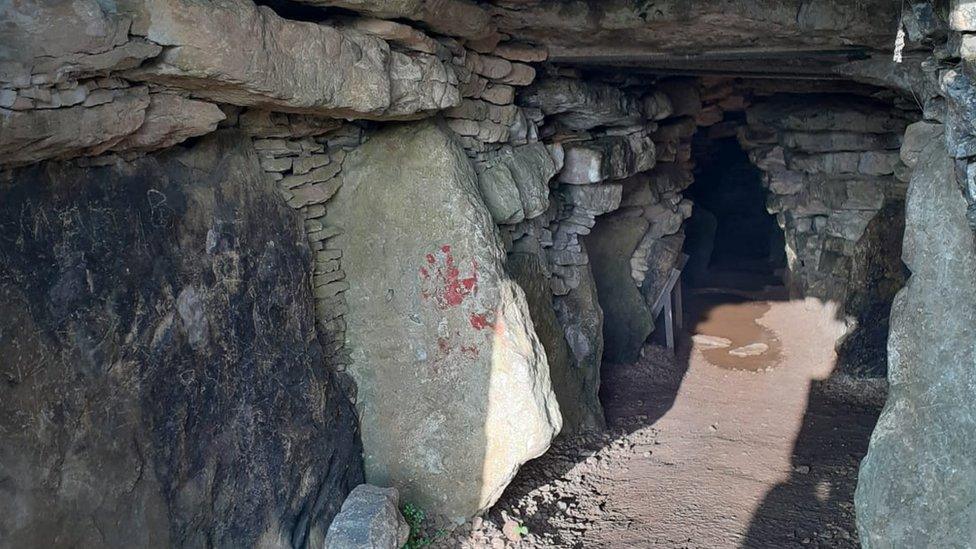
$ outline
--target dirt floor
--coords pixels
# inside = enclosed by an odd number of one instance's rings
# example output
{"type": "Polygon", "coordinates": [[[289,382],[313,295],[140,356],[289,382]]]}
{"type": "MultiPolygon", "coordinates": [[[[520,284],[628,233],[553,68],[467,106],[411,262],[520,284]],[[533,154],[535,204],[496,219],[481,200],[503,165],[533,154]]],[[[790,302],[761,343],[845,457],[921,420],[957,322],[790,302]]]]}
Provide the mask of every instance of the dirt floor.
{"type": "Polygon", "coordinates": [[[819,389],[834,367],[834,341],[844,327],[834,320],[831,309],[815,300],[790,301],[776,291],[747,294],[711,289],[687,295],[686,333],[676,357],[664,348],[648,345],[638,365],[604,365],[602,397],[609,424],[609,431],[560,437],[547,455],[526,465],[492,512],[452,531],[438,530],[434,547],[606,547],[721,548],[858,547],[854,522],[853,497],[858,467],[879,410],[835,400],[819,389]],[[766,352],[750,356],[744,369],[734,369],[739,358],[729,358],[728,351],[753,343],[750,338],[770,346],[766,352]],[[723,338],[730,341],[728,347],[715,347],[723,338]]]}

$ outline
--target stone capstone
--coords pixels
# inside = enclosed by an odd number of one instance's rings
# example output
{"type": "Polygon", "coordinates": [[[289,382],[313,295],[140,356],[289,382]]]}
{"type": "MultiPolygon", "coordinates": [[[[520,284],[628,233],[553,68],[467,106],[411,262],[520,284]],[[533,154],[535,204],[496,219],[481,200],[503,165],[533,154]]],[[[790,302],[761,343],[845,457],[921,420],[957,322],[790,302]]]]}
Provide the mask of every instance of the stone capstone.
{"type": "Polygon", "coordinates": [[[654,60],[660,52],[681,52],[674,57],[689,56],[697,64],[707,61],[707,53],[726,51],[747,51],[756,47],[759,36],[763,47],[781,51],[795,48],[805,52],[812,48],[839,49],[856,44],[881,50],[890,49],[901,12],[900,5],[884,0],[866,0],[861,2],[788,0],[784,1],[740,2],[732,5],[706,0],[659,0],[652,2],[628,0],[565,0],[557,3],[521,0],[495,2],[494,16],[499,31],[521,41],[548,45],[551,60],[579,64],[598,65],[602,62],[639,62],[649,57],[654,60]]]}
{"type": "Polygon", "coordinates": [[[219,0],[203,4],[184,0],[158,0],[146,3],[126,0],[120,4],[135,19],[131,31],[165,47],[161,56],[125,74],[126,78],[173,86],[190,91],[196,96],[219,102],[274,110],[317,114],[336,117],[381,119],[423,116],[428,113],[457,105],[460,99],[454,67],[429,54],[393,51],[385,40],[353,30],[282,18],[269,8],[256,6],[249,1],[219,0]]]}
{"type": "Polygon", "coordinates": [[[1,310],[0,415],[0,469],[5,495],[0,500],[0,544],[15,547],[97,546],[160,547],[188,545],[292,547],[323,546],[326,531],[349,490],[363,481],[355,414],[337,385],[314,332],[311,287],[311,257],[298,216],[286,208],[262,170],[247,137],[219,132],[194,145],[140,158],[132,163],[92,168],[57,162],[18,170],[0,193],[0,226],[9,238],[0,242],[4,266],[0,279],[1,310]]]}
{"type": "Polygon", "coordinates": [[[419,22],[441,34],[474,39],[481,39],[493,33],[489,14],[474,2],[467,0],[398,0],[394,1],[384,0],[298,0],[299,2],[316,6],[331,6],[343,8],[387,19],[406,19],[419,22]]]}
{"type": "Polygon", "coordinates": [[[889,397],[871,439],[869,451],[860,468],[855,500],[860,541],[868,549],[891,547],[971,547],[976,510],[976,442],[969,434],[976,417],[976,402],[971,398],[976,382],[976,307],[976,241],[966,218],[966,202],[955,181],[953,161],[940,141],[933,141],[922,151],[909,185],[903,259],[912,273],[905,287],[898,293],[891,310],[889,344],[889,397]]]}
{"type": "Polygon", "coordinates": [[[404,498],[428,511],[460,519],[471,516],[492,505],[522,463],[543,453],[561,426],[561,418],[550,381],[545,349],[536,335],[524,293],[504,270],[504,254],[497,230],[477,188],[477,175],[452,132],[433,123],[414,123],[380,130],[346,157],[343,167],[344,183],[330,205],[329,221],[343,232],[330,242],[343,251],[342,266],[349,284],[346,343],[353,356],[349,371],[357,382],[367,480],[373,484],[397,486],[404,498]]]}
{"type": "Polygon", "coordinates": [[[350,492],[328,530],[324,545],[325,549],[401,549],[408,540],[410,529],[399,510],[399,494],[395,488],[384,488],[362,483],[350,492]]]}

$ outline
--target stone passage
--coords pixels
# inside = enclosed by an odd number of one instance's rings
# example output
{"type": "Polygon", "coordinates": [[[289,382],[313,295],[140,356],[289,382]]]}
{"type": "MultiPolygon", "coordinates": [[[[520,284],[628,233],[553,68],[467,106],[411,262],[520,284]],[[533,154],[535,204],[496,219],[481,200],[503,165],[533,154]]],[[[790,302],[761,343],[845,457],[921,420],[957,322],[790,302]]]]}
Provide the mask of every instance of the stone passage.
{"type": "MultiPolygon", "coordinates": [[[[770,297],[771,307],[802,298],[835,312],[837,364],[821,388],[857,397],[891,382],[892,394],[863,468],[856,506],[865,547],[973,545],[969,493],[976,471],[964,434],[972,416],[972,237],[976,224],[976,94],[973,77],[976,10],[965,0],[678,1],[375,0],[20,0],[0,4],[0,297],[0,539],[0,546],[199,546],[319,547],[346,494],[364,481],[398,490],[405,502],[459,523],[490,510],[524,463],[545,454],[554,440],[602,440],[613,391],[601,401],[601,377],[648,361],[673,269],[686,265],[687,280],[710,280],[716,229],[693,191],[718,142],[737,147],[762,179],[752,205],[773,215],[786,292],[770,297]]],[[[789,358],[770,342],[736,342],[735,353],[769,352],[787,374],[789,358]]],[[[508,516],[506,540],[521,540],[520,521],[508,516]]],[[[661,418],[675,395],[652,397],[661,418]]],[[[680,388],[681,372],[639,371],[669,377],[680,388]]],[[[399,543],[402,532],[376,538],[399,543]]]]}

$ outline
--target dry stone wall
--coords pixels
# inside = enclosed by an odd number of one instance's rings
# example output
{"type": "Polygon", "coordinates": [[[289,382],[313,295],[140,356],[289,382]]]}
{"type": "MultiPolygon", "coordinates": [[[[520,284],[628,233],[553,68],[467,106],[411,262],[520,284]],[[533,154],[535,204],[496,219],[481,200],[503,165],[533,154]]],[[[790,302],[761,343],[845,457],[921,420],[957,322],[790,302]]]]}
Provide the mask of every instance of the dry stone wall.
{"type": "Polygon", "coordinates": [[[838,304],[838,313],[848,321],[848,332],[838,343],[840,373],[860,377],[884,377],[889,308],[896,292],[903,286],[905,277],[900,258],[905,191],[920,146],[934,134],[931,124],[908,125],[920,116],[918,103],[909,103],[892,91],[849,84],[823,85],[821,93],[804,93],[793,84],[761,85],[729,78],[703,78],[700,93],[703,104],[694,121],[709,139],[735,136],[754,164],[763,172],[763,186],[768,190],[766,208],[775,218],[785,237],[787,265],[785,280],[794,296],[813,297],[838,304]]]}
{"type": "MultiPolygon", "coordinates": [[[[288,206],[298,211],[304,220],[305,235],[314,259],[312,283],[317,325],[326,358],[341,372],[352,362],[345,347],[345,316],[349,309],[344,296],[349,287],[342,265],[342,250],[333,245],[341,230],[326,220],[327,205],[342,185],[342,166],[348,152],[359,146],[364,140],[364,130],[355,124],[333,125],[324,127],[325,134],[302,137],[291,137],[308,131],[295,131],[296,115],[272,115],[266,112],[245,112],[241,117],[241,126],[254,134],[254,145],[261,159],[261,166],[276,183],[279,193],[288,206]],[[262,123],[276,117],[280,123],[271,128],[262,123]],[[285,137],[260,137],[268,135],[285,135],[285,137]]],[[[356,386],[344,376],[348,396],[356,401],[356,386]]]]}
{"type": "Polygon", "coordinates": [[[897,295],[892,311],[889,347],[889,396],[861,467],[855,501],[861,543],[868,549],[917,546],[964,547],[973,546],[973,490],[976,468],[972,438],[965,436],[976,415],[972,394],[976,369],[976,308],[976,292],[972,274],[976,257],[976,192],[973,181],[976,106],[972,76],[973,51],[969,44],[976,36],[976,13],[968,2],[953,0],[949,2],[912,2],[903,17],[909,46],[922,52],[912,61],[929,82],[927,86],[916,86],[926,104],[922,120],[908,127],[900,156],[913,172],[909,183],[903,258],[910,273],[906,287],[897,295]]]}
{"type": "Polygon", "coordinates": [[[619,361],[634,360],[653,326],[650,309],[663,283],[661,272],[668,272],[677,260],[677,254],[656,254],[651,251],[664,242],[681,251],[681,222],[691,214],[691,201],[683,200],[679,192],[691,182],[690,139],[696,127],[685,122],[690,113],[701,106],[687,105],[686,95],[698,91],[696,82],[669,82],[660,89],[628,89],[619,85],[584,79],[570,71],[554,71],[520,93],[519,102],[538,113],[541,124],[540,137],[557,154],[562,168],[551,183],[550,214],[513,233],[513,249],[523,251],[543,249],[548,260],[553,303],[583,381],[590,409],[598,409],[600,355],[619,361]],[[634,241],[626,250],[617,247],[632,232],[634,241]],[[593,296],[598,296],[599,310],[595,310],[593,296]],[[637,298],[620,300],[620,293],[637,298]],[[585,304],[590,313],[579,311],[585,304]]]}
{"type": "Polygon", "coordinates": [[[851,320],[846,341],[841,344],[841,368],[850,374],[884,376],[884,348],[887,337],[887,315],[892,300],[905,281],[899,258],[907,174],[911,169],[902,162],[899,152],[905,127],[913,113],[904,113],[885,104],[846,95],[807,96],[792,94],[759,99],[747,109],[747,124],[739,130],[739,140],[756,166],[764,172],[764,184],[769,191],[767,207],[785,234],[789,289],[796,295],[834,301],[851,320]]]}

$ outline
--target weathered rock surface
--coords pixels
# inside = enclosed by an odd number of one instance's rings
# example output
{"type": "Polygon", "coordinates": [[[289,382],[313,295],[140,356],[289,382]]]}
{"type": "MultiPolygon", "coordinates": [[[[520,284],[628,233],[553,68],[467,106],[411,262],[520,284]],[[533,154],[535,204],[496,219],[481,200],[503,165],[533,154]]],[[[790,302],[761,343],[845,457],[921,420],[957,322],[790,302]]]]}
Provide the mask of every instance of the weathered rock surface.
{"type": "MultiPolygon", "coordinates": [[[[535,330],[546,351],[553,390],[556,396],[563,419],[563,432],[575,432],[583,429],[597,427],[602,424],[602,411],[598,395],[598,368],[595,381],[593,368],[578,364],[567,342],[564,328],[557,318],[553,305],[553,295],[546,277],[541,257],[527,253],[515,253],[508,256],[507,269],[513,278],[525,292],[531,316],[535,330]]],[[[586,344],[593,345],[588,337],[586,344]]],[[[586,310],[577,314],[587,314],[586,310]]]]}
{"type": "Polygon", "coordinates": [[[900,150],[900,158],[904,164],[910,168],[914,168],[917,163],[922,152],[929,144],[940,139],[944,132],[944,126],[940,124],[922,121],[911,124],[907,127],[904,138],[904,142],[900,150]]]}
{"type": "Polygon", "coordinates": [[[654,142],[648,137],[639,133],[622,136],[608,136],[593,140],[565,145],[565,164],[559,175],[559,180],[564,183],[575,184],[589,184],[611,179],[622,179],[653,168],[656,163],[654,142]]]}
{"type": "Polygon", "coordinates": [[[872,0],[853,4],[841,1],[765,0],[737,3],[734,8],[708,0],[669,0],[650,3],[627,0],[606,0],[596,3],[579,0],[567,0],[556,5],[546,2],[506,2],[496,10],[498,29],[522,41],[549,45],[550,59],[580,60],[613,62],[629,55],[638,60],[647,58],[649,53],[677,53],[681,55],[718,51],[728,48],[740,50],[756,46],[756,36],[762,36],[762,47],[807,49],[818,46],[833,50],[857,43],[882,49],[889,48],[901,10],[885,0],[872,0]]]}
{"type": "Polygon", "coordinates": [[[112,100],[101,105],[86,107],[81,105],[68,108],[25,111],[3,111],[0,117],[0,164],[18,165],[39,161],[48,158],[67,158],[84,154],[98,154],[113,147],[142,126],[145,120],[145,114],[150,102],[148,90],[144,87],[111,91],[112,100]]]}
{"type": "Polygon", "coordinates": [[[399,494],[395,488],[383,488],[366,484],[362,484],[352,489],[329,528],[325,541],[325,549],[401,549],[408,540],[410,530],[399,510],[399,494]]]}
{"type": "MultiPolygon", "coordinates": [[[[632,276],[640,285],[640,290],[647,304],[653,306],[657,300],[667,288],[667,283],[673,268],[677,267],[685,239],[683,234],[673,234],[662,237],[655,236],[655,232],[651,229],[643,238],[631,259],[632,276]],[[638,273],[642,276],[633,276],[638,273]]],[[[684,219],[679,216],[680,221],[684,219]]]]}
{"type": "Polygon", "coordinates": [[[604,314],[604,359],[616,363],[631,363],[636,361],[645,341],[654,328],[651,312],[632,277],[630,259],[648,228],[648,222],[641,218],[614,217],[600,221],[585,239],[593,274],[596,284],[601,308],[604,314]]]}
{"type": "Polygon", "coordinates": [[[31,84],[53,84],[75,78],[90,76],[106,71],[133,68],[142,61],[160,53],[161,47],[138,37],[130,37],[129,30],[131,22],[129,18],[112,10],[96,0],[49,0],[42,2],[6,2],[0,5],[0,20],[5,21],[0,33],[0,83],[19,87],[25,87],[31,84]]]}
{"type": "Polygon", "coordinates": [[[166,93],[150,94],[150,102],[146,110],[143,124],[134,132],[128,135],[112,147],[114,151],[150,151],[166,148],[182,142],[188,138],[206,134],[215,130],[219,122],[224,120],[225,116],[219,107],[211,103],[189,99],[166,93]]]}
{"type": "Polygon", "coordinates": [[[777,129],[789,131],[811,132],[820,131],[837,132],[882,133],[903,131],[907,123],[903,118],[894,114],[888,106],[869,100],[850,96],[838,97],[828,97],[813,101],[805,101],[798,105],[794,96],[780,95],[756,105],[746,112],[750,124],[767,124],[777,129]]]}
{"type": "Polygon", "coordinates": [[[512,224],[541,215],[549,206],[549,181],[557,171],[554,160],[542,143],[533,143],[516,147],[505,147],[490,156],[485,165],[478,169],[479,188],[496,224],[512,224]]]}
{"type": "Polygon", "coordinates": [[[313,331],[310,261],[299,219],[287,210],[262,171],[248,139],[220,133],[191,148],[146,157],[124,167],[80,168],[67,164],[48,164],[16,171],[0,195],[3,269],[0,273],[0,352],[5,357],[0,366],[0,467],[4,496],[0,500],[0,545],[12,547],[93,546],[171,547],[177,545],[297,547],[320,546],[346,492],[362,480],[355,416],[331,375],[313,331]]]}
{"type": "MultiPolygon", "coordinates": [[[[555,311],[574,359],[575,375],[579,380],[582,388],[576,406],[580,412],[580,427],[599,429],[605,427],[605,418],[599,397],[601,369],[604,348],[603,335],[603,312],[599,303],[596,284],[589,264],[578,268],[580,274],[578,286],[571,289],[564,295],[555,297],[554,302],[555,311]]],[[[574,425],[570,424],[567,430],[572,430],[574,425]]]]}
{"type": "Polygon", "coordinates": [[[166,47],[160,56],[127,74],[127,78],[171,85],[193,92],[196,96],[220,102],[275,110],[354,118],[397,118],[423,116],[427,113],[457,105],[461,100],[453,67],[428,54],[393,52],[384,40],[358,32],[307,22],[284,19],[267,7],[258,7],[248,1],[220,0],[203,4],[181,0],[156,0],[148,3],[126,0],[123,5],[135,18],[131,31],[166,47]]]}
{"type": "Polygon", "coordinates": [[[636,124],[641,121],[641,106],[635,97],[627,94],[618,88],[605,84],[569,78],[546,78],[538,81],[520,94],[520,105],[541,109],[544,114],[551,116],[567,128],[577,130],[585,130],[600,126],[624,126],[636,124]]]}
{"type": "Polygon", "coordinates": [[[858,525],[862,544],[868,549],[895,547],[967,547],[973,545],[976,514],[976,442],[970,434],[976,411],[972,396],[976,381],[976,298],[976,241],[966,219],[966,203],[954,179],[953,163],[940,141],[934,141],[922,152],[909,186],[903,259],[913,273],[892,306],[889,351],[889,398],[871,439],[870,451],[861,466],[856,497],[858,525]]]}
{"type": "Polygon", "coordinates": [[[382,130],[346,158],[343,168],[344,185],[336,196],[329,219],[344,233],[333,240],[343,252],[342,265],[351,287],[347,292],[347,344],[352,353],[351,373],[357,380],[367,479],[374,484],[397,486],[404,498],[428,510],[461,519],[491,506],[522,463],[543,453],[560,428],[561,418],[550,382],[545,350],[536,336],[523,292],[504,272],[504,255],[496,228],[478,192],[475,171],[451,132],[432,123],[416,123],[382,130]]]}
{"type": "Polygon", "coordinates": [[[419,22],[442,34],[476,39],[483,38],[492,33],[489,14],[475,3],[467,0],[398,0],[394,1],[382,0],[297,0],[303,3],[319,6],[334,6],[369,14],[378,17],[393,19],[401,18],[419,22]]]}

